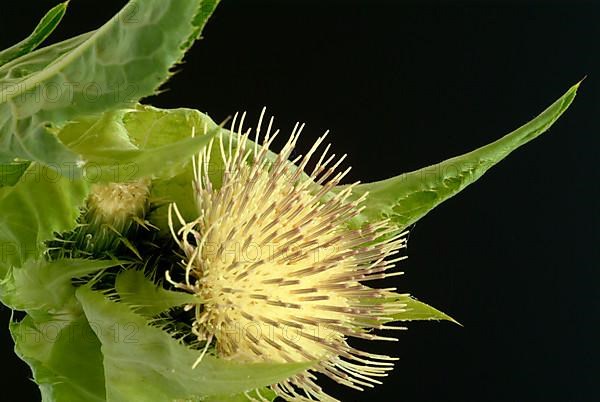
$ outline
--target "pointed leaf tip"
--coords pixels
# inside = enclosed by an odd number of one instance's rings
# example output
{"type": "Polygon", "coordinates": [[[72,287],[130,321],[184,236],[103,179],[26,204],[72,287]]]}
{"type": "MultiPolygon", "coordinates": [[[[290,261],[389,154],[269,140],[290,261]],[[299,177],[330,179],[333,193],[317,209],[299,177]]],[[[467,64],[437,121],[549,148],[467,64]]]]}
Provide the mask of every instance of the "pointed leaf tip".
{"type": "Polygon", "coordinates": [[[358,185],[354,188],[353,197],[358,198],[368,191],[369,195],[362,213],[352,221],[352,226],[359,227],[368,223],[389,219],[401,230],[416,222],[438,205],[456,194],[478,179],[488,170],[516,149],[547,131],[573,102],[581,82],[580,80],[562,96],[534,119],[496,141],[465,154],[422,169],[377,182],[358,185]]]}
{"type": "Polygon", "coordinates": [[[27,38],[7,49],[0,51],[0,66],[29,53],[34,50],[51,34],[61,21],[66,12],[69,1],[66,1],[55,6],[46,13],[39,22],[32,33],[27,38]]]}

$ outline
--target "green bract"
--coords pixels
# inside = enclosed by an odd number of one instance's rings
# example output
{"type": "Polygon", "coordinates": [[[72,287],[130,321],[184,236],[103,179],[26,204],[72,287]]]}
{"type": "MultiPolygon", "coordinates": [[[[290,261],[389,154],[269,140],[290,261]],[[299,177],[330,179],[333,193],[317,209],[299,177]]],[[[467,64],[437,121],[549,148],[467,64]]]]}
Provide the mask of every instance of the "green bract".
{"type": "MultiPolygon", "coordinates": [[[[155,93],[203,29],[218,0],[147,0],[130,2],[121,12],[97,30],[34,51],[61,21],[68,3],[60,4],[47,13],[30,37],[0,53],[0,261],[0,299],[10,308],[26,312],[25,319],[9,323],[18,355],[30,365],[45,402],[98,401],[244,401],[259,388],[262,396],[273,400],[275,395],[265,387],[304,370],[313,363],[267,364],[241,364],[206,355],[196,369],[191,368],[200,350],[184,339],[182,328],[172,326],[169,314],[199,301],[196,296],[167,287],[156,268],[175,263],[160,253],[159,242],[170,241],[166,206],[174,201],[187,221],[193,220],[197,213],[192,194],[192,158],[218,135],[238,141],[238,135],[218,126],[206,115],[191,109],[164,110],[137,103],[142,98],[155,93]],[[106,224],[102,236],[115,236],[103,249],[63,253],[73,235],[90,236],[90,222],[86,220],[87,202],[93,183],[130,182],[141,179],[150,182],[150,209],[144,217],[131,217],[136,226],[130,234],[106,224]]],[[[356,186],[353,198],[369,192],[364,211],[350,223],[354,228],[389,218],[400,232],[467,186],[514,150],[545,132],[573,102],[578,83],[531,122],[489,145],[429,167],[375,183],[356,186]]],[[[411,297],[390,292],[387,299],[405,306],[405,311],[389,318],[395,321],[424,320],[453,320],[449,316],[411,297]]],[[[214,184],[219,186],[223,161],[215,146],[211,158],[214,184]]],[[[343,185],[325,196],[330,198],[343,189],[343,185]]],[[[383,303],[383,299],[373,299],[372,304],[383,303]]]]}

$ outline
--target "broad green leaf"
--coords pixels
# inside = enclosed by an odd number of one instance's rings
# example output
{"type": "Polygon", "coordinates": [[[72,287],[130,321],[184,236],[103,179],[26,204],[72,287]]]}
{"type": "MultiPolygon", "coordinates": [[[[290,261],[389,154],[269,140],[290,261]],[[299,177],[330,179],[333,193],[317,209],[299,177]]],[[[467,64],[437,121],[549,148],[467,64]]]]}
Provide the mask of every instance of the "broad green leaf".
{"type": "Polygon", "coordinates": [[[61,175],[49,167],[36,163],[32,163],[15,186],[0,188],[0,251],[0,277],[4,278],[10,266],[21,266],[27,259],[39,257],[45,248],[43,242],[52,239],[55,232],[63,232],[71,230],[76,226],[76,222],[89,190],[89,185],[85,181],[69,178],[65,175],[61,175]]]}
{"type": "Polygon", "coordinates": [[[101,117],[88,117],[67,125],[56,134],[67,147],[81,155],[87,161],[83,166],[83,174],[87,181],[94,182],[102,181],[125,182],[148,176],[167,178],[177,174],[212,138],[217,132],[205,133],[199,127],[196,138],[192,138],[191,126],[184,127],[190,131],[182,131],[182,126],[173,121],[173,125],[166,126],[160,125],[155,128],[161,135],[152,137],[162,139],[147,146],[138,147],[129,138],[135,139],[153,132],[154,128],[132,124],[126,126],[122,118],[129,113],[125,110],[105,112],[101,117]],[[170,135],[174,130],[177,135],[170,135]]]}
{"type": "Polygon", "coordinates": [[[188,304],[197,304],[199,301],[197,297],[191,294],[180,291],[173,291],[167,290],[156,284],[150,279],[145,276],[144,272],[138,270],[130,269],[120,273],[116,279],[115,288],[122,302],[133,308],[135,312],[146,317],[152,317],[172,308],[188,304]]]}
{"type": "Polygon", "coordinates": [[[86,287],[80,287],[76,294],[102,345],[106,386],[106,402],[193,400],[213,395],[224,395],[242,392],[277,382],[304,370],[309,367],[309,363],[285,364],[239,364],[207,355],[194,370],[192,366],[199,355],[199,351],[190,349],[172,338],[163,330],[147,325],[146,319],[132,311],[127,305],[108,300],[101,293],[95,292],[86,287]],[[115,337],[115,329],[120,330],[115,337]]]}
{"type": "Polygon", "coordinates": [[[96,152],[93,158],[84,166],[84,177],[91,182],[102,181],[125,182],[147,176],[162,177],[170,177],[180,170],[182,166],[189,162],[193,156],[202,150],[215,135],[216,131],[206,135],[188,138],[160,147],[142,150],[133,150],[96,152]]]}
{"type": "Polygon", "coordinates": [[[98,30],[54,47],[50,50],[39,49],[0,68],[0,141],[8,146],[0,151],[0,162],[8,162],[17,157],[47,164],[80,162],[80,156],[66,147],[47,129],[50,124],[57,126],[83,115],[96,114],[107,110],[132,106],[140,98],[153,94],[169,76],[169,70],[173,64],[180,61],[187,48],[197,36],[217,1],[187,0],[132,0],[124,9],[98,30]]]}
{"type": "Polygon", "coordinates": [[[19,57],[29,53],[39,46],[54,30],[58,25],[62,19],[66,11],[68,5],[68,1],[57,5],[47,12],[43,18],[40,21],[30,36],[15,45],[0,52],[0,66],[1,66],[19,57]]]}
{"type": "Polygon", "coordinates": [[[62,259],[54,261],[42,260],[29,260],[21,267],[13,268],[1,283],[2,295],[2,302],[14,309],[27,311],[36,310],[42,310],[48,313],[64,313],[66,309],[72,309],[71,302],[74,298],[76,289],[72,284],[72,279],[89,275],[105,269],[125,263],[121,261],[82,259],[62,259]]]}
{"type": "Polygon", "coordinates": [[[126,111],[122,110],[111,111],[106,112],[99,116],[93,116],[83,117],[74,122],[68,124],[56,133],[60,141],[72,150],[79,154],[86,155],[88,160],[92,156],[97,152],[104,152],[128,150],[134,150],[138,149],[135,145],[131,143],[128,133],[122,122],[122,118],[126,111]]]}
{"type": "Polygon", "coordinates": [[[106,402],[104,376],[100,343],[83,315],[74,316],[63,316],[46,320],[36,321],[29,315],[19,322],[11,322],[10,329],[15,345],[15,351],[18,356],[29,364],[32,370],[34,379],[40,389],[42,396],[42,402],[106,402]]]}
{"type": "Polygon", "coordinates": [[[123,116],[123,123],[129,133],[131,141],[141,149],[149,149],[163,146],[191,137],[193,130],[198,136],[203,133],[212,131],[218,127],[208,116],[196,110],[184,108],[170,109],[162,109],[146,105],[142,105],[138,104],[135,110],[130,111],[123,116]]]}
{"type": "MultiPolygon", "coordinates": [[[[163,148],[171,144],[189,140],[191,136],[206,138],[210,140],[217,135],[228,135],[228,131],[221,128],[206,115],[196,110],[184,108],[172,109],[160,109],[144,105],[138,105],[136,110],[125,115],[123,121],[132,141],[142,149],[151,150],[163,148]]],[[[177,180],[171,180],[172,177],[177,176],[185,172],[191,177],[191,159],[200,151],[198,150],[189,154],[185,161],[175,169],[171,169],[169,175],[162,175],[161,180],[155,181],[154,196],[162,190],[168,191],[169,184],[177,180]]],[[[216,151],[213,146],[213,157],[216,151]]]]}
{"type": "Polygon", "coordinates": [[[513,151],[548,130],[569,106],[574,99],[579,83],[568,90],[565,94],[533,120],[495,142],[458,157],[452,158],[438,164],[378,182],[357,185],[353,193],[353,197],[359,197],[367,191],[369,195],[364,210],[354,223],[358,227],[366,223],[380,221],[387,218],[401,230],[417,221],[442,202],[453,196],[478,179],[489,169],[513,151]]]}
{"type": "Polygon", "coordinates": [[[14,162],[12,163],[0,164],[0,187],[7,186],[12,186],[16,184],[29,166],[31,162],[14,162]]]}

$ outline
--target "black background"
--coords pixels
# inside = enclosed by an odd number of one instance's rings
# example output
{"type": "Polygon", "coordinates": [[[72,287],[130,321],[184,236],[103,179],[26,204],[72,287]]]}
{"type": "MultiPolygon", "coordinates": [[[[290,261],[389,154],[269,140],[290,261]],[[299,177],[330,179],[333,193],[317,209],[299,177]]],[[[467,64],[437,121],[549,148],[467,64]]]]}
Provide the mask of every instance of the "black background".
{"type": "MultiPolygon", "coordinates": [[[[393,280],[400,290],[409,292],[455,317],[464,327],[447,323],[415,322],[399,335],[399,343],[378,345],[379,350],[401,357],[394,373],[379,388],[363,393],[327,386],[345,401],[597,401],[599,348],[598,191],[600,178],[597,165],[600,128],[600,4],[571,1],[458,2],[436,1],[224,1],[174,78],[166,85],[169,91],[149,100],[159,107],[197,107],[219,121],[238,110],[247,110],[254,121],[264,105],[277,117],[278,127],[286,131],[298,120],[308,123],[301,150],[326,129],[331,129],[330,140],[339,154],[348,153],[352,171],[349,180],[375,181],[431,164],[490,142],[532,118],[587,74],[575,103],[550,132],[515,152],[473,186],[439,207],[412,228],[407,261],[401,265],[407,275],[393,280]]],[[[10,313],[3,307],[1,386],[4,401],[36,401],[40,398],[26,365],[14,356],[6,324],[10,313]]],[[[55,1],[3,1],[0,45],[3,49],[28,34],[35,22],[55,1]]],[[[73,0],[66,18],[51,40],[60,40],[101,25],[126,2],[73,0]]]]}

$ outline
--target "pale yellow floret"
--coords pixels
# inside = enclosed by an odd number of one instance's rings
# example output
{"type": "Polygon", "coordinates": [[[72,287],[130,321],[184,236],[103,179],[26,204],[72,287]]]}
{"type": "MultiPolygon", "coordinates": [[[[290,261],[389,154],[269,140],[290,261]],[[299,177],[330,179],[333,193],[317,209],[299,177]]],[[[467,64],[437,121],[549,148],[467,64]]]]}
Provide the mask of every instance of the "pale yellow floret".
{"type": "MultiPolygon", "coordinates": [[[[378,379],[391,369],[393,358],[360,351],[347,344],[348,336],[369,339],[396,340],[372,334],[371,330],[384,327],[390,316],[401,311],[404,306],[372,302],[392,289],[376,289],[368,287],[365,282],[401,274],[388,272],[400,258],[388,259],[406,245],[404,233],[399,234],[386,222],[366,225],[357,230],[348,229],[347,222],[361,212],[360,206],[366,196],[356,200],[351,199],[353,184],[338,192],[331,192],[349,171],[335,173],[343,159],[328,154],[329,145],[315,163],[308,176],[303,173],[326,136],[320,137],[306,155],[289,160],[303,127],[297,125],[278,156],[270,156],[268,149],[277,133],[271,134],[272,119],[260,148],[258,144],[262,114],[253,145],[242,131],[244,115],[240,120],[237,141],[221,136],[217,141],[224,164],[221,188],[214,188],[208,176],[208,166],[213,144],[194,161],[195,176],[194,187],[199,217],[186,223],[174,204],[169,210],[170,224],[174,237],[185,254],[183,282],[174,284],[178,287],[197,294],[204,304],[195,306],[196,316],[193,331],[200,340],[215,342],[217,354],[223,358],[246,362],[286,362],[315,361],[312,369],[271,387],[286,400],[335,401],[316,384],[313,372],[320,372],[345,385],[361,390],[379,383],[378,379]],[[174,218],[180,223],[177,230],[174,218]]],[[[235,118],[231,130],[236,131],[235,118]]]]}
{"type": "Polygon", "coordinates": [[[124,183],[112,183],[92,184],[88,201],[88,207],[96,222],[110,224],[114,226],[118,226],[130,220],[132,217],[143,216],[147,203],[149,192],[149,185],[147,180],[143,179],[142,180],[124,183]]]}

